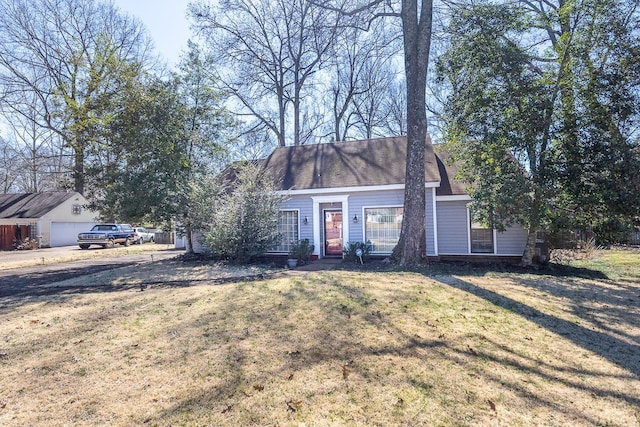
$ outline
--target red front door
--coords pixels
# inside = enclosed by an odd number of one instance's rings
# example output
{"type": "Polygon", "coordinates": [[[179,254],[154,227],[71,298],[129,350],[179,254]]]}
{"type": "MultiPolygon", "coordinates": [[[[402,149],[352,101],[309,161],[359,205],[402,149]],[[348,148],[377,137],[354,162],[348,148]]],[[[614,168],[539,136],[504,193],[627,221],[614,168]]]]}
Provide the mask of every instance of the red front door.
{"type": "Polygon", "coordinates": [[[324,213],[325,255],[328,256],[342,256],[343,251],[342,218],[342,210],[333,211],[327,210],[324,213]]]}

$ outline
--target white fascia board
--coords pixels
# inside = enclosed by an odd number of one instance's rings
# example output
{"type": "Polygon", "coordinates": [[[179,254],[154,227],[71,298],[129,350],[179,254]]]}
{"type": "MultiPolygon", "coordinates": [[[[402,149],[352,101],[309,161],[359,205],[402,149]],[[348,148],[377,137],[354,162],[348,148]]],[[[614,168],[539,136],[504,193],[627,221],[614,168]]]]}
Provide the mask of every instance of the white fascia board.
{"type": "MultiPolygon", "coordinates": [[[[368,186],[336,187],[329,188],[290,190],[282,190],[276,191],[276,194],[285,195],[305,195],[324,194],[347,193],[394,190],[405,190],[405,184],[392,184],[390,185],[368,186]]],[[[441,186],[439,182],[425,182],[425,188],[432,188],[441,186]]]]}
{"type": "Polygon", "coordinates": [[[436,196],[436,201],[472,201],[471,196],[467,195],[448,195],[444,196],[436,196]]]}

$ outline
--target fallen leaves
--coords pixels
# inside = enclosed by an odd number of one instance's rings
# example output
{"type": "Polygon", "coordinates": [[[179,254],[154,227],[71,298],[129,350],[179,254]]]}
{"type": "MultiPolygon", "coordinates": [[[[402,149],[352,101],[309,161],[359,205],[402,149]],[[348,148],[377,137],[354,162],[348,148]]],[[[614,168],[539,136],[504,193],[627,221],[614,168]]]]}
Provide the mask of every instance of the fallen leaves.
{"type": "Polygon", "coordinates": [[[352,365],[353,365],[354,361],[352,360],[349,361],[341,365],[343,379],[347,379],[350,373],[350,369],[348,367],[352,365]]]}
{"type": "Polygon", "coordinates": [[[431,324],[429,320],[426,320],[425,323],[428,326],[433,328],[437,328],[437,325],[436,325],[432,323],[431,324]]]}
{"type": "Polygon", "coordinates": [[[497,412],[495,403],[492,401],[488,399],[487,401],[492,411],[497,412]]]}
{"type": "Polygon", "coordinates": [[[342,375],[345,380],[348,378],[350,371],[347,367],[346,363],[345,365],[344,363],[342,366],[342,375]]]}
{"type": "Polygon", "coordinates": [[[293,412],[297,412],[297,411],[303,403],[302,400],[298,400],[296,401],[292,400],[288,400],[286,403],[287,407],[287,410],[293,412]]]}

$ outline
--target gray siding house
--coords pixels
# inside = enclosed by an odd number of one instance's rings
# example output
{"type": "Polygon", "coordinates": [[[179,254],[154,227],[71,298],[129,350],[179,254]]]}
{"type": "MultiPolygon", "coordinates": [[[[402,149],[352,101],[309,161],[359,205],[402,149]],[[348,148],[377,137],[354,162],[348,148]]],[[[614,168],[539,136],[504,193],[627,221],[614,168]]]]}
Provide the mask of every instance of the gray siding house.
{"type": "MultiPolygon", "coordinates": [[[[314,253],[318,258],[340,256],[347,242],[370,242],[372,255],[388,256],[398,241],[403,216],[405,167],[407,145],[405,136],[365,140],[278,148],[262,162],[266,171],[276,179],[279,193],[289,196],[281,208],[278,227],[283,238],[270,254],[286,254],[298,240],[309,239],[315,247],[314,253]]],[[[471,222],[467,205],[471,199],[462,183],[455,180],[455,169],[444,160],[448,157],[439,146],[426,143],[425,147],[426,161],[425,184],[426,239],[427,255],[431,257],[518,257],[522,255],[528,234],[524,228],[516,226],[501,232],[471,222]]]]}

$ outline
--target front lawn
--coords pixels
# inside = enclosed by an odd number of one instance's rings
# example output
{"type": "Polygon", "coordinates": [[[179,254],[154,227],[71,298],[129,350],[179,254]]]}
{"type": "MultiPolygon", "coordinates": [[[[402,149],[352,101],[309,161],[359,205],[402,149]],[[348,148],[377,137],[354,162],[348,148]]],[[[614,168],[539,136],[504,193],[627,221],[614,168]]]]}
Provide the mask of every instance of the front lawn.
{"type": "Polygon", "coordinates": [[[278,272],[181,263],[171,261],[106,272],[59,284],[56,292],[41,298],[0,299],[0,425],[369,425],[640,426],[640,252],[607,251],[597,259],[546,274],[438,267],[418,272],[333,271],[315,272],[278,272]]]}

